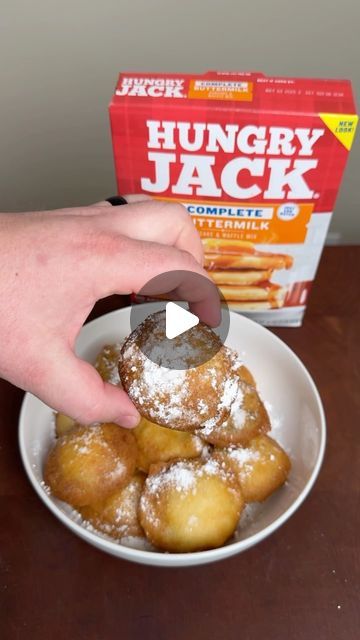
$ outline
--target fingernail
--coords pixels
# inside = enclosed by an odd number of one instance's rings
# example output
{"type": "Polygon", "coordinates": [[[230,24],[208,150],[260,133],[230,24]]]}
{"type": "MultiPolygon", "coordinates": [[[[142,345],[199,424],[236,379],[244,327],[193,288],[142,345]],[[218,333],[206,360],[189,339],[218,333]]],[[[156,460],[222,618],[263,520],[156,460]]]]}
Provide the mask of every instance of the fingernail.
{"type": "Polygon", "coordinates": [[[139,422],[139,417],[138,415],[130,414],[125,414],[127,415],[122,415],[118,420],[119,424],[124,427],[128,428],[132,428],[136,427],[139,422]]]}

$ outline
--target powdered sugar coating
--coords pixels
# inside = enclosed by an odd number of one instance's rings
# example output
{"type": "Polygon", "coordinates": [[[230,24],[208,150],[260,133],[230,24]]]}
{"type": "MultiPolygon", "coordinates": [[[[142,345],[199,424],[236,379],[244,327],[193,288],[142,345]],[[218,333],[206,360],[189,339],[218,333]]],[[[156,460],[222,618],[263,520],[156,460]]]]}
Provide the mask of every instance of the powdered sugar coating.
{"type": "Polygon", "coordinates": [[[140,499],[140,509],[146,516],[146,520],[156,527],[161,527],[157,506],[158,502],[162,500],[162,496],[169,492],[176,492],[179,496],[179,500],[188,495],[196,496],[198,491],[198,480],[205,477],[214,476],[221,479],[225,483],[229,483],[229,490],[237,492],[239,487],[234,487],[234,479],[229,468],[216,459],[210,457],[203,460],[179,460],[175,462],[161,465],[155,465],[151,468],[150,473],[145,482],[145,489],[140,499]]]}
{"type": "Polygon", "coordinates": [[[161,549],[174,552],[179,551],[193,551],[220,545],[231,536],[237,525],[244,502],[238,481],[230,468],[223,465],[213,458],[205,460],[181,460],[165,465],[154,465],[146,481],[144,490],[140,500],[139,513],[140,521],[149,540],[161,549]]]}
{"type": "MultiPolygon", "coordinates": [[[[94,446],[96,450],[109,460],[113,459],[111,464],[104,472],[107,478],[115,481],[121,478],[127,474],[127,469],[124,463],[119,457],[115,457],[113,448],[107,440],[103,436],[104,427],[100,424],[93,424],[78,431],[74,431],[74,438],[71,445],[74,453],[79,457],[80,464],[80,457],[90,458],[94,452],[94,446]],[[77,439],[77,433],[79,434],[77,439]]],[[[67,446],[67,441],[58,439],[59,447],[67,446]]]]}
{"type": "Polygon", "coordinates": [[[103,380],[117,386],[120,386],[120,378],[118,368],[119,358],[123,342],[116,342],[116,343],[105,345],[99,353],[96,359],[95,367],[103,380]]]}
{"type": "MultiPolygon", "coordinates": [[[[157,471],[150,473],[146,481],[146,489],[150,495],[157,495],[164,490],[171,488],[180,493],[190,493],[195,494],[197,490],[197,480],[202,477],[207,476],[216,476],[222,478],[225,482],[229,476],[228,470],[217,460],[211,457],[201,462],[198,460],[180,460],[171,464],[165,465],[157,471]]],[[[145,495],[144,500],[147,500],[145,495]]]]}
{"type": "Polygon", "coordinates": [[[145,477],[141,474],[136,474],[125,487],[116,491],[103,502],[93,507],[89,506],[81,509],[81,513],[85,520],[90,522],[95,529],[99,530],[113,538],[120,539],[125,536],[142,536],[143,532],[139,523],[137,513],[140,497],[145,477]]]}
{"type": "Polygon", "coordinates": [[[251,373],[240,361],[234,364],[234,369],[238,379],[238,388],[235,400],[231,405],[230,416],[221,425],[215,425],[210,422],[203,429],[195,431],[197,434],[213,445],[220,447],[225,447],[234,444],[247,445],[253,438],[262,433],[268,432],[271,427],[270,420],[264,405],[255,387],[246,382],[242,377],[245,372],[245,379],[251,379],[251,373]]]}
{"type": "Polygon", "coordinates": [[[226,448],[215,450],[214,454],[215,458],[222,467],[225,468],[229,467],[233,469],[241,481],[248,475],[252,473],[255,464],[262,461],[262,457],[259,451],[252,447],[230,446],[226,448]]]}
{"type": "Polygon", "coordinates": [[[107,498],[114,491],[122,487],[127,483],[135,469],[137,452],[135,439],[132,433],[112,423],[105,423],[100,425],[82,426],[75,427],[69,432],[58,438],[54,446],[49,453],[44,466],[44,478],[55,496],[75,506],[82,506],[95,503],[107,498]]]}
{"type": "MultiPolygon", "coordinates": [[[[225,401],[229,403],[229,397],[233,398],[230,410],[230,415],[227,421],[218,426],[217,428],[226,430],[228,424],[228,420],[232,419],[235,426],[239,429],[243,427],[246,415],[242,409],[243,393],[237,380],[230,380],[232,379],[226,381],[225,386],[226,388],[224,393],[225,401]]],[[[216,421],[212,420],[208,420],[205,424],[204,427],[200,432],[202,436],[210,435],[214,428],[216,428],[216,421]]]]}
{"type": "Polygon", "coordinates": [[[236,447],[232,446],[224,449],[217,449],[214,454],[215,458],[221,462],[225,467],[229,466],[238,477],[244,497],[246,502],[263,501],[285,482],[291,467],[291,463],[286,453],[277,442],[268,436],[264,435],[260,435],[253,439],[248,447],[236,447]]]}
{"type": "Polygon", "coordinates": [[[250,448],[245,448],[240,447],[236,448],[228,448],[227,453],[229,459],[236,463],[239,473],[241,479],[248,474],[252,472],[254,464],[255,463],[261,460],[260,454],[257,450],[250,448]]]}
{"type": "Polygon", "coordinates": [[[197,428],[210,427],[220,424],[229,416],[232,404],[238,394],[239,382],[228,350],[219,343],[218,337],[205,325],[200,324],[177,338],[171,348],[165,335],[164,322],[164,312],[159,312],[148,317],[127,339],[122,350],[119,368],[121,380],[124,387],[142,415],[152,422],[175,429],[193,431],[197,428]],[[206,349],[211,341],[220,345],[217,353],[208,361],[197,367],[192,366],[197,350],[206,349]],[[158,364],[153,361],[146,353],[156,357],[158,364]]]}

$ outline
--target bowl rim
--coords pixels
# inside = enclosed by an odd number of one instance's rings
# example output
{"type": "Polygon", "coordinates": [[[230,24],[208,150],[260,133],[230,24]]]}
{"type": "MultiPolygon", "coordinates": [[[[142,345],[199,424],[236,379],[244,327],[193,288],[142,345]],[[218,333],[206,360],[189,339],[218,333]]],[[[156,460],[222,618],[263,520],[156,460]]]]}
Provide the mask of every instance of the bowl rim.
{"type": "MultiPolygon", "coordinates": [[[[27,475],[33,487],[40,498],[50,510],[66,527],[91,544],[117,557],[135,562],[167,567],[176,566],[186,566],[208,563],[223,559],[244,551],[263,540],[279,528],[291,517],[304,501],[312,489],[321,468],[324,458],[326,443],[326,421],[323,406],[319,392],[311,375],[300,359],[285,342],[265,327],[237,313],[230,311],[231,315],[238,317],[246,324],[255,325],[260,333],[265,333],[294,359],[307,379],[315,399],[320,418],[320,436],[319,451],[314,467],[308,480],[302,491],[284,512],[264,528],[244,539],[230,543],[214,549],[194,552],[169,554],[159,551],[146,550],[133,548],[103,537],[81,525],[60,509],[48,494],[35,475],[28,457],[25,444],[25,420],[29,402],[34,398],[40,401],[34,394],[26,392],[20,409],[18,425],[18,437],[21,459],[27,475]]],[[[131,307],[127,306],[110,312],[98,317],[83,325],[80,334],[88,327],[92,326],[102,320],[130,313],[131,307]]]]}

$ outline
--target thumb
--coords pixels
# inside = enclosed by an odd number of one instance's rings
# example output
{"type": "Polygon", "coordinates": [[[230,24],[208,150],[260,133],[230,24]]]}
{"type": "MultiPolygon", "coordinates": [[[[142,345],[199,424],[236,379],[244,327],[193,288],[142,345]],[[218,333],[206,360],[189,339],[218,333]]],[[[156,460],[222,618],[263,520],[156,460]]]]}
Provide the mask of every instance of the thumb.
{"type": "Polygon", "coordinates": [[[90,424],[94,422],[114,422],[124,427],[132,428],[137,425],[140,419],[139,414],[124,390],[109,383],[104,382],[93,366],[75,356],[69,348],[61,357],[56,358],[56,365],[47,369],[46,382],[42,382],[41,388],[33,389],[33,392],[54,409],[70,416],[81,424],[90,424]]]}

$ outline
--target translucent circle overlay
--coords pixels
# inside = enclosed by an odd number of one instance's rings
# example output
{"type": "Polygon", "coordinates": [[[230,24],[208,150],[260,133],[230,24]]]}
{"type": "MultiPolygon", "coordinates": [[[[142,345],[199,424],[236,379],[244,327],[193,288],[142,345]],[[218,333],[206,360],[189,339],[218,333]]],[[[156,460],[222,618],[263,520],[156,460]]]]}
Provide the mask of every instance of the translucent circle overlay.
{"type": "Polygon", "coordinates": [[[174,370],[195,368],[212,359],[225,343],[229,332],[230,318],[228,306],[218,287],[208,278],[191,271],[183,271],[177,270],[162,273],[149,280],[133,299],[130,317],[131,330],[135,331],[148,317],[157,312],[164,312],[158,317],[156,333],[139,345],[144,355],[158,365],[174,370]],[[168,302],[172,302],[189,311],[198,317],[200,321],[198,325],[171,339],[167,339],[165,330],[166,316],[166,306],[168,302]],[[217,326],[211,326],[219,308],[221,309],[220,321],[217,326]]]}

